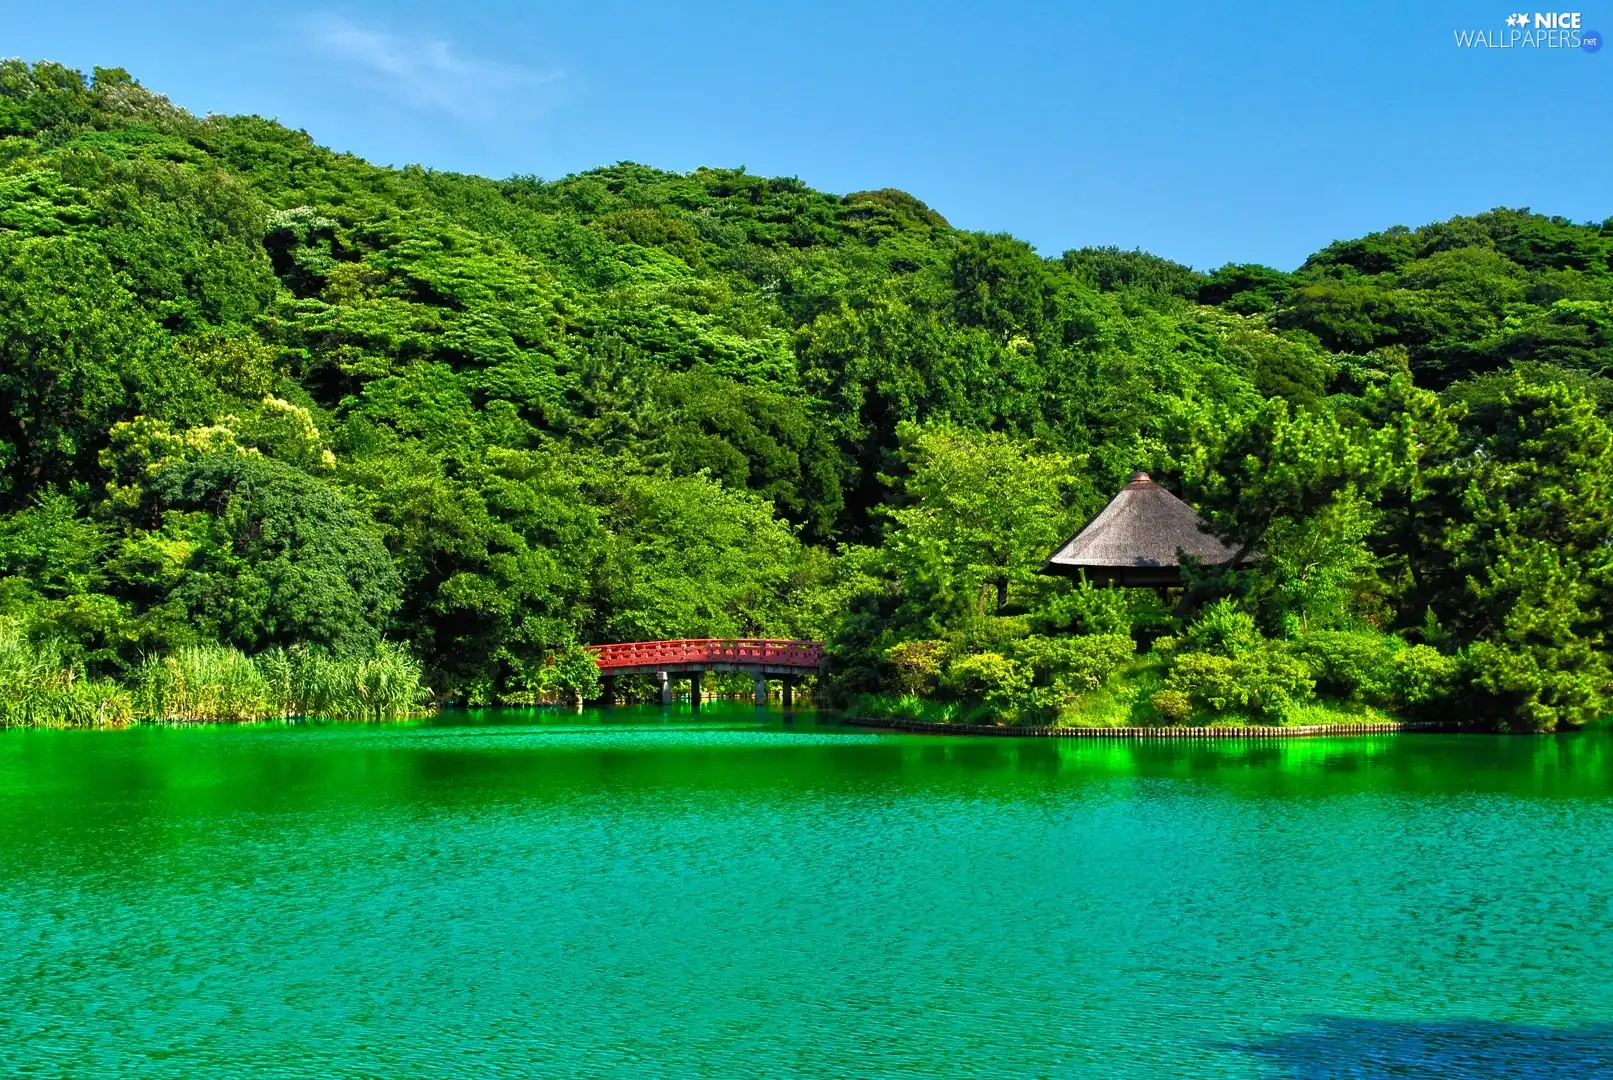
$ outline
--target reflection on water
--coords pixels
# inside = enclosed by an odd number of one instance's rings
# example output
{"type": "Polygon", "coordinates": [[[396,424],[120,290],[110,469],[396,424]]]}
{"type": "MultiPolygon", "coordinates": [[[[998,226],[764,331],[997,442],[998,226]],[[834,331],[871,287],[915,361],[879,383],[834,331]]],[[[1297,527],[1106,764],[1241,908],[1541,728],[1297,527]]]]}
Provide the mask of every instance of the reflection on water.
{"type": "Polygon", "coordinates": [[[498,711],[403,725],[290,725],[113,732],[0,732],[0,1053],[0,1073],[85,1076],[745,1075],[1212,1076],[1592,1075],[1604,1066],[1613,933],[1604,886],[1613,870],[1613,739],[1606,730],[1559,738],[1422,735],[1260,742],[1124,742],[917,736],[870,732],[725,702],[702,710],[498,711]]]}
{"type": "Polygon", "coordinates": [[[1511,1080],[1565,1078],[1580,1080],[1607,1080],[1613,1077],[1613,1025],[1601,1024],[1565,1029],[1488,1021],[1391,1021],[1344,1017],[1322,1017],[1306,1029],[1238,1047],[1268,1062],[1274,1076],[1306,1080],[1511,1080]]]}

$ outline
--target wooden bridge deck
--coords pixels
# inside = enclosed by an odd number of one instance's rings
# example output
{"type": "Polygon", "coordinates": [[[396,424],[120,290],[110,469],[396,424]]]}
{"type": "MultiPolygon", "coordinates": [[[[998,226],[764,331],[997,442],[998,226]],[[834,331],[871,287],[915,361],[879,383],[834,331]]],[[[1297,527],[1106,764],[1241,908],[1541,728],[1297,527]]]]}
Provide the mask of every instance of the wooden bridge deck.
{"type": "Polygon", "coordinates": [[[781,675],[815,675],[823,664],[823,642],[765,639],[682,639],[675,640],[596,645],[587,646],[603,674],[652,674],[660,672],[739,671],[781,675]]]}
{"type": "Polygon", "coordinates": [[[682,639],[674,640],[592,645],[586,647],[593,655],[602,675],[602,701],[614,702],[616,675],[650,675],[658,678],[662,705],[672,703],[670,680],[675,675],[689,679],[691,703],[697,710],[701,699],[700,682],[704,672],[743,672],[754,677],[757,705],[766,702],[770,677],[782,680],[784,708],[791,708],[796,679],[820,673],[824,657],[823,642],[770,639],[682,639]]]}

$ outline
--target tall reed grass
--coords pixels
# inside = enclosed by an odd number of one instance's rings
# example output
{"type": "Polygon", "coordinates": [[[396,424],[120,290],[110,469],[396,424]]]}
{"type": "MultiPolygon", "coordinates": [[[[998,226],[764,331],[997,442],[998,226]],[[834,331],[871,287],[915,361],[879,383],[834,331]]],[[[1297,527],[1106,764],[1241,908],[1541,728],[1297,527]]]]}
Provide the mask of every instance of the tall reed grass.
{"type": "Polygon", "coordinates": [[[232,648],[218,645],[186,647],[166,656],[147,658],[133,678],[136,716],[143,719],[177,722],[247,721],[274,718],[311,717],[354,720],[386,720],[426,714],[431,700],[420,663],[402,646],[383,641],[368,652],[337,657],[307,647],[275,648],[252,659],[232,648]]]}
{"type": "Polygon", "coordinates": [[[193,722],[243,721],[263,719],[271,714],[269,684],[251,658],[232,648],[214,645],[184,647],[166,656],[146,658],[132,677],[136,714],[142,719],[193,722]]]}
{"type": "Polygon", "coordinates": [[[0,726],[83,727],[124,726],[136,720],[190,723],[241,721],[301,717],[378,721],[424,715],[432,711],[432,697],[421,665],[404,646],[385,641],[364,652],[337,657],[312,648],[273,649],[254,657],[223,645],[197,645],[146,658],[122,684],[110,679],[89,679],[58,642],[33,640],[15,626],[0,619],[0,726]]]}
{"type": "Polygon", "coordinates": [[[420,663],[403,646],[383,641],[368,652],[335,658],[304,647],[269,650],[256,659],[257,668],[269,687],[277,715],[362,720],[385,720],[428,713],[431,697],[420,663]]]}
{"type": "Polygon", "coordinates": [[[130,693],[112,681],[86,678],[81,668],[67,661],[58,643],[32,641],[14,628],[0,624],[0,726],[87,727],[119,727],[128,725],[135,716],[130,693]]]}

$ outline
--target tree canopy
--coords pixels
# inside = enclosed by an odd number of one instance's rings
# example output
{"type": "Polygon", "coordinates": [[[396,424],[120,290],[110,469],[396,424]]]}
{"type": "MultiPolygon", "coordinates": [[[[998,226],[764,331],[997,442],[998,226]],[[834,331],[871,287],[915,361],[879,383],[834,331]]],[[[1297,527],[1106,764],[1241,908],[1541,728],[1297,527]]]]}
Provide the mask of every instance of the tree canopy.
{"type": "MultiPolygon", "coordinates": [[[[1512,208],[1333,243],[1292,271],[1238,263],[1205,274],[1144,252],[1092,247],[1049,258],[1011,237],[959,231],[912,194],[886,189],[835,195],[728,167],[678,174],[626,162],[551,181],[377,167],[258,117],[192,116],[120,71],[8,60],[0,74],[0,615],[102,677],[125,677],[152,654],[215,643],[252,652],[303,645],[368,656],[383,639],[410,643],[440,697],[489,701],[550,686],[586,640],[741,634],[830,637],[844,687],[908,684],[953,641],[964,689],[997,677],[1033,696],[1078,668],[1083,686],[1129,627],[1143,644],[1173,617],[1036,576],[1039,561],[1139,468],[1196,503],[1219,534],[1264,556],[1236,574],[1196,578],[1195,604],[1233,603],[1272,641],[1373,632],[1466,666],[1440,684],[1498,722],[1538,728],[1582,722],[1606,707],[1608,406],[1613,405],[1613,222],[1585,225],[1512,208]],[[1038,627],[1084,630],[1109,644],[1078,647],[1012,646],[1038,627]]],[[[1283,661],[1198,651],[1274,679],[1302,698],[1283,661]]]]}

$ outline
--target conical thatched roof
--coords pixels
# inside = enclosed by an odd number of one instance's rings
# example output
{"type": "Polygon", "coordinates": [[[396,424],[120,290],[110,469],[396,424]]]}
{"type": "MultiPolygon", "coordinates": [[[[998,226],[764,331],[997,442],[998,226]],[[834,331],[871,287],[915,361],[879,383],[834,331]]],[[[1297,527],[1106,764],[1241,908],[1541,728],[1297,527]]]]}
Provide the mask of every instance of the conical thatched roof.
{"type": "Polygon", "coordinates": [[[1084,572],[1090,581],[1125,586],[1158,586],[1180,584],[1179,550],[1210,565],[1231,562],[1237,551],[1201,529],[1201,519],[1190,506],[1140,472],[1135,474],[1106,507],[1044,564],[1042,573],[1071,576],[1084,572]]]}

